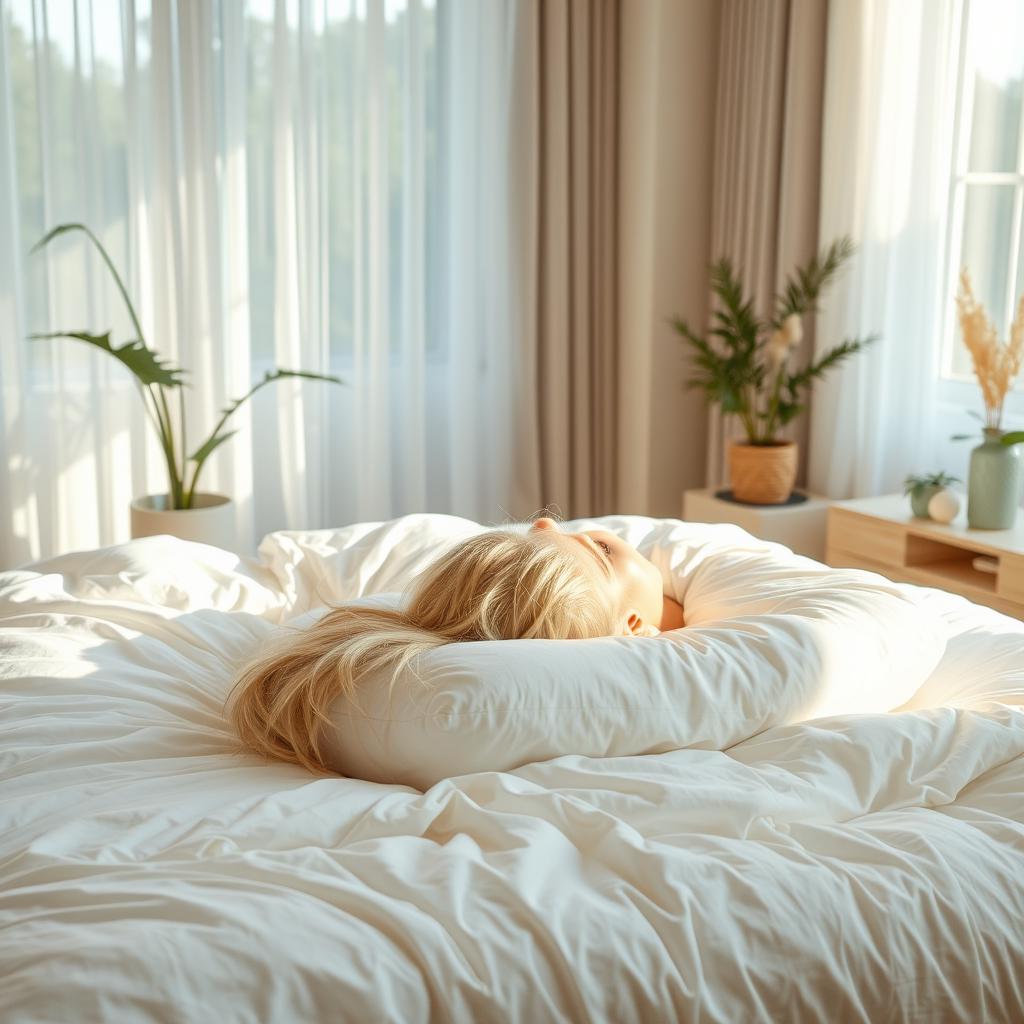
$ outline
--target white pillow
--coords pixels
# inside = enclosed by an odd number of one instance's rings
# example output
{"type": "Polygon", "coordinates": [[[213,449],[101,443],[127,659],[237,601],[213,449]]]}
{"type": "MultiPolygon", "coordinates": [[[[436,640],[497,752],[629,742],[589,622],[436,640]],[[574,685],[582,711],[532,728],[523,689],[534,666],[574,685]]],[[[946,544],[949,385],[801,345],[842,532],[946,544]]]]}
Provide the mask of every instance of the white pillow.
{"type": "MultiPolygon", "coordinates": [[[[609,637],[577,641],[527,640],[451,644],[430,653],[391,687],[388,672],[362,678],[355,701],[338,700],[324,745],[330,765],[344,775],[424,789],[444,778],[478,771],[501,771],[563,755],[614,756],[659,752],[684,747],[723,749],[769,727],[833,714],[885,712],[906,702],[931,673],[946,647],[942,623],[884,578],[864,571],[831,569],[730,526],[711,526],[637,517],[611,517],[565,524],[570,529],[599,525],[628,539],[661,568],[667,591],[684,605],[688,627],[653,638],[609,637]]],[[[408,526],[395,528],[408,560],[408,526]]],[[[394,606],[401,598],[393,593],[370,601],[394,606]]]]}

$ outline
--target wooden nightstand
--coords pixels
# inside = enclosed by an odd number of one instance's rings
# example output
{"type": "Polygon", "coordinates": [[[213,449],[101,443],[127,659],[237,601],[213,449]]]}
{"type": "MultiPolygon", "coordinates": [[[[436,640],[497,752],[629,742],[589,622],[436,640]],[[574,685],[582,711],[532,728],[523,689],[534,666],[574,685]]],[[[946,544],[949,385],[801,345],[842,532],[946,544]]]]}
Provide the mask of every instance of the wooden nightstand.
{"type": "Polygon", "coordinates": [[[782,543],[796,552],[820,561],[825,557],[826,513],[831,503],[828,499],[808,494],[805,502],[793,505],[771,506],[758,506],[733,503],[716,497],[713,489],[687,490],[684,495],[683,519],[690,522],[731,523],[762,539],[782,543]]]}
{"type": "Polygon", "coordinates": [[[912,516],[908,499],[897,494],[874,498],[837,502],[828,511],[826,562],[833,566],[866,568],[895,580],[944,589],[1024,620],[1024,522],[1019,515],[1015,528],[1003,531],[970,530],[966,526],[963,513],[951,524],[945,525],[912,516]],[[984,572],[972,564],[979,557],[986,558],[996,571],[984,572]]]}

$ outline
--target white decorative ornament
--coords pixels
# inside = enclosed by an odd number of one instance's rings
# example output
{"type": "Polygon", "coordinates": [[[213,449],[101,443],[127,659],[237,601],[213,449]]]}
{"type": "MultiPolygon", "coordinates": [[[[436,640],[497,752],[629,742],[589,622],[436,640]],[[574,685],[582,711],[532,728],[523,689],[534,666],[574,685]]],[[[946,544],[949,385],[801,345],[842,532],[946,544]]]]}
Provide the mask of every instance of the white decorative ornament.
{"type": "Polygon", "coordinates": [[[766,347],[766,354],[768,361],[772,367],[778,367],[787,359],[789,352],[789,342],[785,332],[781,329],[777,329],[771,336],[766,347]]]}
{"type": "Polygon", "coordinates": [[[794,348],[799,345],[803,337],[802,322],[800,315],[796,313],[792,313],[784,319],[782,326],[782,330],[790,348],[794,348]]]}
{"type": "Polygon", "coordinates": [[[960,511],[962,502],[959,494],[953,490],[943,489],[934,494],[928,504],[928,515],[935,521],[945,524],[952,522],[960,511]]]}

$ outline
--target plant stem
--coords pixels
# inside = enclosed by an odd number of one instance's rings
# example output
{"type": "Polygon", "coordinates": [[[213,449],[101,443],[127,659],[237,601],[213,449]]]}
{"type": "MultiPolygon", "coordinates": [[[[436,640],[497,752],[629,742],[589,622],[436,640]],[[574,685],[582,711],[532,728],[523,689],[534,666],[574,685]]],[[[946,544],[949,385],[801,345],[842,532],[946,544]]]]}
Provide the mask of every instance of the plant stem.
{"type": "Polygon", "coordinates": [[[756,443],[757,437],[756,425],[748,408],[746,407],[739,411],[739,415],[746,431],[748,439],[751,443],[756,443]]]}
{"type": "Polygon", "coordinates": [[[167,404],[161,393],[159,397],[152,389],[157,386],[152,384],[150,394],[157,416],[157,425],[158,437],[168,473],[168,495],[172,508],[176,509],[180,507],[180,497],[181,491],[178,479],[171,427],[167,411],[167,404]]]}
{"type": "Polygon", "coordinates": [[[166,427],[165,444],[171,488],[172,508],[179,509],[183,507],[182,501],[183,497],[181,480],[178,474],[176,448],[173,430],[173,426],[164,388],[158,385],[159,389],[158,393],[163,412],[164,423],[166,427]]]}
{"type": "Polygon", "coordinates": [[[195,463],[190,485],[187,487],[185,497],[185,508],[191,508],[194,499],[197,482],[200,470],[200,463],[195,463]]]}
{"type": "MultiPolygon", "coordinates": [[[[181,442],[181,454],[180,485],[184,487],[187,471],[187,439],[185,415],[184,388],[178,388],[179,425],[181,442]]],[[[192,495],[190,491],[185,497],[184,508],[191,508],[192,502],[192,495]]]]}
{"type": "Polygon", "coordinates": [[[160,422],[158,416],[158,410],[155,404],[151,391],[136,378],[136,382],[143,404],[145,412],[154,428],[160,433],[160,422]],[[149,405],[152,400],[153,406],[149,405]]]}
{"type": "Polygon", "coordinates": [[[747,387],[748,394],[747,403],[749,422],[750,441],[756,444],[760,439],[760,435],[758,429],[758,411],[757,407],[758,393],[757,385],[752,384],[747,387]]]}
{"type": "Polygon", "coordinates": [[[783,361],[777,369],[766,419],[766,431],[765,440],[772,440],[774,436],[776,422],[778,414],[778,403],[783,371],[785,367],[785,361],[783,361]]]}
{"type": "Polygon", "coordinates": [[[110,271],[127,308],[139,340],[145,345],[145,340],[139,319],[127,293],[126,289],[116,269],[105,250],[91,230],[85,225],[78,226],[86,233],[93,242],[98,250],[101,257],[110,271]]]}
{"type": "MultiPolygon", "coordinates": [[[[157,428],[167,464],[169,479],[169,495],[173,508],[181,508],[182,486],[177,470],[173,428],[163,387],[159,385],[150,385],[149,394],[153,401],[157,428]],[[153,391],[152,387],[159,387],[159,401],[153,391]]],[[[77,225],[92,241],[110,272],[127,309],[139,341],[146,346],[145,338],[140,321],[122,280],[116,268],[96,236],[85,224],[77,225]]]]}
{"type": "Polygon", "coordinates": [[[168,473],[168,494],[172,508],[180,508],[180,485],[177,478],[177,470],[173,444],[173,435],[166,402],[161,389],[159,393],[155,390],[159,385],[148,385],[144,392],[150,399],[153,405],[153,417],[168,473]]]}

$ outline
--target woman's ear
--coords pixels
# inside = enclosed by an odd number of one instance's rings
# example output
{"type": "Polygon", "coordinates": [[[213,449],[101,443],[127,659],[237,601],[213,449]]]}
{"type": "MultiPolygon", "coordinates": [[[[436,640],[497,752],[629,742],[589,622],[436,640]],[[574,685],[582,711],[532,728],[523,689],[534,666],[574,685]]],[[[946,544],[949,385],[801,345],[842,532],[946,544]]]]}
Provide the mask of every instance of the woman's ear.
{"type": "Polygon", "coordinates": [[[627,614],[625,623],[621,631],[622,635],[629,636],[636,635],[638,629],[642,622],[635,611],[631,610],[627,614]]]}
{"type": "Polygon", "coordinates": [[[655,626],[644,622],[644,621],[635,610],[630,610],[627,616],[626,622],[622,631],[622,635],[631,636],[636,636],[655,637],[660,635],[659,629],[655,626]]]}

